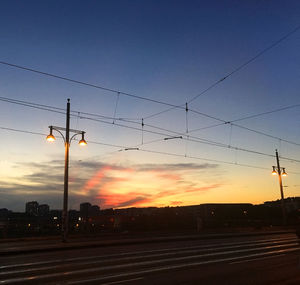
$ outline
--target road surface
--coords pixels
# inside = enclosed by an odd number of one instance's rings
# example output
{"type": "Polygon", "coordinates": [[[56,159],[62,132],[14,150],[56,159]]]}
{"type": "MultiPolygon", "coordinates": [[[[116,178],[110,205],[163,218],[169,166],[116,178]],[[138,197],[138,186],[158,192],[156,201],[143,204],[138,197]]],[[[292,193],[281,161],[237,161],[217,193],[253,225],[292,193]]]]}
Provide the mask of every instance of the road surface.
{"type": "Polygon", "coordinates": [[[0,284],[100,284],[105,285],[126,284],[171,284],[235,284],[239,285],[256,284],[300,284],[300,253],[298,240],[295,234],[274,235],[243,237],[234,237],[223,239],[174,241],[158,243],[87,248],[23,254],[12,255],[0,257],[0,284]]]}

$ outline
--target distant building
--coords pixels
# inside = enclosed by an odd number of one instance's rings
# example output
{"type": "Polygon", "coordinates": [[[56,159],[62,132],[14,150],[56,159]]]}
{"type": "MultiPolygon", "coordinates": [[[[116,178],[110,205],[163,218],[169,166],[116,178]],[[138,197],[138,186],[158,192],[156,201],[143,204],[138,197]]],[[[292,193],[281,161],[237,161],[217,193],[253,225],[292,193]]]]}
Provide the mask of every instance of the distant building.
{"type": "Polygon", "coordinates": [[[0,219],[7,219],[7,218],[9,214],[9,210],[5,208],[1,208],[3,209],[0,209],[0,219]]]}
{"type": "Polygon", "coordinates": [[[48,216],[50,211],[50,209],[49,205],[45,204],[41,204],[43,205],[39,205],[38,208],[38,216],[48,216]]]}
{"type": "Polygon", "coordinates": [[[80,206],[80,213],[81,217],[85,219],[89,217],[90,210],[91,208],[91,204],[87,202],[85,203],[81,203],[80,206]]]}
{"type": "Polygon", "coordinates": [[[31,216],[38,216],[38,207],[39,205],[37,201],[33,201],[31,202],[27,202],[26,205],[25,210],[26,214],[30,215],[31,216]]]}
{"type": "Polygon", "coordinates": [[[93,205],[90,207],[89,216],[95,217],[93,216],[98,216],[100,213],[100,207],[97,205],[93,205]]]}

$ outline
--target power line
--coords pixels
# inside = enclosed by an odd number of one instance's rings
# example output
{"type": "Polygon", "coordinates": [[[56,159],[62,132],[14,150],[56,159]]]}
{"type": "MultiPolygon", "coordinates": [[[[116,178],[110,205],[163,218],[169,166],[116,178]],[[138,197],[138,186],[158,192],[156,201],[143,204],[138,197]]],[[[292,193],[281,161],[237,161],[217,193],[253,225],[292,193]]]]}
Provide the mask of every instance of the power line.
{"type": "MultiPolygon", "coordinates": [[[[69,78],[60,76],[55,74],[44,72],[39,70],[26,67],[2,61],[0,61],[0,64],[5,65],[16,68],[32,72],[51,77],[83,85],[99,89],[106,91],[112,92],[118,95],[122,95],[130,97],[137,99],[143,100],[171,107],[183,109],[185,110],[185,108],[170,103],[157,100],[132,94],[130,93],[120,91],[112,89],[89,83],[82,81],[76,80],[69,78]]],[[[217,118],[195,110],[189,110],[203,116],[218,120],[217,118]]],[[[132,120],[140,120],[135,118],[132,120]]],[[[149,117],[145,117],[144,119],[145,119],[149,117]]]]}
{"type": "MultiPolygon", "coordinates": [[[[229,73],[209,86],[209,87],[205,89],[201,92],[190,99],[187,103],[191,103],[199,97],[203,95],[225,80],[245,67],[270,50],[289,37],[300,29],[300,25],[298,25],[298,26],[270,45],[259,52],[254,56],[248,60],[237,67],[229,73]]],[[[176,108],[180,108],[184,106],[185,103],[180,105],[174,106],[156,113],[145,117],[145,119],[148,119],[162,114],[166,112],[168,112],[176,108]]]]}
{"type": "Polygon", "coordinates": [[[86,82],[78,80],[73,79],[71,78],[58,75],[27,67],[7,62],[1,61],[0,60],[0,64],[27,71],[54,78],[86,86],[110,92],[117,94],[122,95],[133,98],[147,101],[171,107],[175,107],[176,105],[170,103],[157,100],[137,95],[132,94],[127,92],[124,92],[117,90],[86,82]]]}
{"type": "Polygon", "coordinates": [[[270,114],[286,110],[298,107],[300,106],[300,104],[293,104],[295,105],[284,106],[286,107],[279,108],[272,110],[255,114],[244,117],[237,119],[229,121],[231,122],[231,123],[240,121],[249,119],[256,118],[261,116],[270,114]]]}
{"type": "MultiPolygon", "coordinates": [[[[1,101],[14,104],[33,108],[57,113],[65,115],[66,113],[65,109],[53,106],[35,103],[27,101],[20,100],[8,98],[6,97],[0,97],[0,101],[1,101]]],[[[135,120],[134,119],[126,118],[114,118],[110,116],[106,116],[98,114],[94,114],[86,112],[85,112],[73,110],[69,111],[73,114],[70,115],[74,117],[78,117],[78,113],[108,119],[112,119],[131,122],[131,120],[135,120]]]]}
{"type": "Polygon", "coordinates": [[[212,128],[226,124],[232,124],[232,123],[245,120],[255,118],[266,115],[278,112],[283,111],[290,109],[295,108],[300,106],[300,104],[293,104],[295,105],[291,105],[279,108],[272,110],[254,114],[239,118],[240,119],[235,119],[221,123],[203,127],[195,129],[189,130],[189,133],[194,132],[201,130],[212,128]]]}
{"type": "MultiPolygon", "coordinates": [[[[66,115],[65,114],[65,110],[64,109],[51,106],[47,105],[43,105],[19,100],[11,99],[4,97],[0,97],[0,101],[2,101],[10,103],[19,105],[33,108],[41,110],[53,112],[66,115]],[[57,109],[58,109],[63,111],[57,111],[57,109]]],[[[113,125],[114,123],[115,125],[114,120],[118,120],[124,122],[141,125],[138,122],[124,119],[125,118],[114,118],[112,117],[95,114],[79,111],[71,111],[73,117],[78,117],[82,119],[85,119],[99,121],[105,123],[109,123],[110,125],[110,122],[98,120],[93,118],[88,118],[81,115],[88,115],[103,119],[108,119],[113,120],[113,125]]],[[[155,126],[147,124],[143,124],[145,125],[152,128],[166,131],[175,134],[182,134],[177,132],[176,132],[155,126]]],[[[192,136],[189,136],[198,140],[204,141],[215,144],[222,144],[221,143],[205,139],[192,136]]],[[[115,123],[117,125],[130,128],[137,130],[142,130],[139,128],[135,128],[115,123]]],[[[168,136],[168,134],[155,132],[151,133],[161,135],[165,136],[168,136]]],[[[151,132],[151,131],[148,130],[147,132],[151,132]]],[[[226,146],[227,145],[223,144],[222,145],[226,146]]]]}
{"type": "MultiPolygon", "coordinates": [[[[194,156],[166,152],[151,150],[147,149],[135,148],[135,150],[145,152],[159,154],[171,156],[188,158],[207,161],[232,165],[258,169],[269,170],[269,168],[246,164],[221,160],[212,159],[194,156]]],[[[23,130],[12,128],[4,127],[0,126],[0,129],[8,131],[18,132],[27,134],[43,136],[46,136],[46,134],[42,133],[23,130]]],[[[133,147],[131,147],[120,145],[111,144],[102,142],[92,141],[88,141],[88,143],[92,144],[101,145],[118,148],[124,149],[130,149],[133,147]]],[[[159,140],[154,140],[147,142],[143,143],[145,144],[149,144],[154,142],[161,141],[161,139],[159,140]]],[[[300,173],[294,172],[290,172],[289,170],[289,173],[294,174],[300,174],[300,173]]],[[[289,158],[279,157],[282,159],[287,159],[289,158]]],[[[288,160],[292,160],[294,159],[290,159],[288,160]]]]}
{"type": "MultiPolygon", "coordinates": [[[[267,52],[289,37],[290,36],[295,33],[300,29],[300,25],[298,25],[298,26],[270,45],[245,62],[226,75],[221,79],[218,81],[216,82],[219,83],[225,80],[229,77],[233,75],[235,73],[239,71],[245,67],[249,64],[254,61],[265,53],[267,52]]],[[[189,103],[193,101],[203,94],[203,92],[201,92],[201,93],[195,96],[187,102],[189,103]]]]}
{"type": "Polygon", "coordinates": [[[167,155],[169,156],[182,157],[194,159],[207,161],[219,163],[234,165],[239,166],[254,168],[260,169],[269,170],[269,168],[254,166],[255,165],[242,164],[234,162],[225,161],[221,160],[210,159],[201,157],[192,156],[180,154],[178,154],[166,152],[157,151],[145,149],[139,149],[138,151],[153,153],[167,155]]]}
{"type": "Polygon", "coordinates": [[[0,101],[6,102],[9,103],[15,104],[32,108],[47,111],[61,114],[65,114],[65,111],[59,111],[59,108],[53,107],[51,107],[44,105],[32,103],[27,102],[13,99],[6,98],[4,97],[0,97],[0,101]],[[58,110],[55,110],[56,109],[58,110]]]}
{"type": "MultiPolygon", "coordinates": [[[[236,163],[237,162],[232,162],[220,160],[211,159],[193,156],[177,154],[176,153],[164,152],[146,149],[142,149],[138,148],[136,150],[138,151],[152,153],[167,155],[169,156],[182,157],[194,159],[207,161],[220,163],[233,165],[240,166],[255,168],[260,169],[264,169],[268,170],[269,168],[260,167],[251,165],[236,163]]],[[[10,128],[4,127],[0,127],[0,129],[2,129],[8,131],[12,131],[17,132],[34,135],[45,136],[46,136],[46,134],[35,132],[29,131],[10,128]]],[[[86,141],[91,144],[92,144],[108,146],[118,148],[126,149],[130,149],[131,147],[120,145],[111,144],[102,142],[92,141],[86,141]]],[[[150,143],[157,141],[158,140],[147,142],[150,143]]]]}
{"type": "MultiPolygon", "coordinates": [[[[200,143],[212,146],[235,150],[264,156],[271,157],[276,157],[272,154],[270,154],[253,150],[234,146],[223,144],[222,144],[218,142],[210,141],[212,142],[197,140],[183,137],[182,139],[188,141],[197,142],[195,143],[200,143]]],[[[125,125],[121,125],[123,124],[109,122],[97,119],[90,118],[86,117],[82,117],[82,118],[94,121],[97,121],[106,124],[115,125],[117,126],[135,130],[142,131],[142,129],[125,125]]],[[[163,133],[156,132],[144,129],[144,131],[150,133],[158,135],[167,136],[169,136],[167,134],[163,133]]],[[[281,157],[281,159],[283,159],[296,162],[300,162],[300,160],[285,157],[281,157]]]]}
{"type": "MultiPolygon", "coordinates": [[[[29,107],[52,112],[63,114],[65,114],[64,109],[40,104],[33,103],[29,103],[24,101],[6,98],[4,97],[0,97],[0,101],[4,101],[6,102],[13,103],[29,107]],[[54,108],[56,110],[50,110],[54,108]],[[58,111],[62,109],[64,111],[58,111]]],[[[300,146],[300,144],[287,140],[259,131],[254,130],[237,124],[232,124],[235,126],[272,138],[281,140],[288,143],[300,146]]],[[[188,110],[199,115],[203,116],[222,122],[221,124],[217,124],[212,126],[204,127],[209,128],[225,124],[231,123],[231,122],[198,111],[196,110],[190,109],[188,110]]],[[[32,70],[29,68],[19,66],[0,61],[0,64],[4,64],[15,67],[51,76],[59,78],[59,76],[42,72],[36,70],[32,70]]],[[[283,110],[298,106],[300,105],[298,103],[297,105],[289,106],[275,110],[255,115],[250,116],[243,118],[235,120],[233,121],[238,121],[265,114],[283,110]]],[[[97,115],[89,113],[81,112],[81,113],[99,117],[107,119],[111,119],[122,120],[128,122],[129,120],[122,118],[114,118],[107,116],[97,115]]],[[[119,94],[136,96],[134,95],[125,93],[110,89],[109,91],[116,92],[119,94]]],[[[156,103],[165,104],[175,106],[171,104],[158,101],[155,100],[156,103]]],[[[140,97],[146,100],[154,101],[152,99],[148,99],[143,97],[140,97]]],[[[192,130],[192,132],[202,129],[203,128],[192,130]]],[[[180,108],[185,110],[185,108],[181,106],[180,108]]],[[[100,87],[98,88],[102,89],[106,88],[100,87]]],[[[78,113],[78,111],[72,111],[74,112],[78,113]]],[[[150,117],[148,115],[145,119],[150,117]]],[[[79,82],[69,79],[72,81],[79,82]]],[[[134,123],[132,121],[129,122],[134,123]]]]}
{"type": "Polygon", "coordinates": [[[5,127],[0,126],[0,129],[8,131],[10,131],[22,133],[36,135],[42,136],[46,136],[46,134],[42,133],[29,131],[17,129],[5,127]]]}
{"type": "MultiPolygon", "coordinates": [[[[212,146],[219,147],[236,150],[265,156],[274,157],[274,155],[261,152],[253,150],[243,148],[229,145],[214,141],[196,137],[192,136],[189,136],[181,138],[185,140],[199,143],[206,144],[212,146]]],[[[54,107],[48,105],[44,105],[17,100],[12,99],[8,99],[4,97],[0,97],[0,100],[11,103],[17,104],[28,107],[31,107],[43,110],[50,111],[62,114],[66,114],[63,112],[50,109],[52,108],[62,110],[64,110],[60,108],[54,107]],[[29,105],[33,104],[33,106],[29,105]]],[[[102,120],[93,118],[85,117],[81,115],[80,116],[81,119],[86,119],[103,123],[108,124],[139,131],[143,131],[154,134],[164,136],[169,136],[168,134],[164,133],[147,130],[117,123],[113,122],[109,122],[102,120]]],[[[170,133],[178,135],[184,136],[187,134],[178,132],[147,124],[143,124],[149,127],[169,132],[170,133]]],[[[232,125],[259,133],[261,132],[241,126],[234,124],[232,125]]],[[[300,146],[300,144],[295,143],[287,140],[282,139],[282,141],[295,144],[300,146]]],[[[294,159],[286,158],[281,158],[287,160],[300,162],[294,159]]],[[[73,112],[84,114],[90,114],[82,112],[74,111],[73,112]]],[[[279,139],[279,138],[265,134],[264,135],[274,138],[279,139]]],[[[136,124],[138,122],[130,122],[136,124]]],[[[113,117],[107,117],[111,119],[113,117]]],[[[93,114],[95,116],[99,116],[94,114],[93,114]]]]}
{"type": "Polygon", "coordinates": [[[264,132],[255,130],[247,127],[236,124],[233,123],[232,125],[239,128],[259,134],[273,139],[280,140],[287,143],[295,145],[300,146],[300,144],[289,140],[283,139],[279,137],[268,134],[264,132]]]}
{"type": "MultiPolygon", "coordinates": [[[[155,114],[143,118],[147,119],[175,108],[186,109],[181,105],[175,105],[170,103],[132,94],[131,93],[123,92],[117,90],[86,82],[77,80],[51,73],[46,72],[31,68],[23,66],[2,61],[0,61],[0,64],[27,71],[58,79],[67,81],[78,84],[95,88],[115,93],[119,96],[122,95],[159,104],[165,105],[171,107],[171,109],[165,110],[155,114]]],[[[242,69],[250,63],[283,41],[296,32],[300,29],[300,25],[291,31],[261,51],[253,57],[239,66],[222,78],[217,81],[187,102],[190,103],[232,75],[242,69]]],[[[190,109],[190,111],[209,118],[220,121],[220,122],[227,123],[227,121],[221,119],[198,111],[190,109]]]]}

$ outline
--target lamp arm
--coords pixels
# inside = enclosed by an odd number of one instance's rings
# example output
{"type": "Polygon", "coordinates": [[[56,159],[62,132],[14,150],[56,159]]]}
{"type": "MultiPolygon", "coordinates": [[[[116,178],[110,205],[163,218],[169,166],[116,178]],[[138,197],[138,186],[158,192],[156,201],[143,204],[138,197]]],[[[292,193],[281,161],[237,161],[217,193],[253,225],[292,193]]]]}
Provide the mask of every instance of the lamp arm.
{"type": "Polygon", "coordinates": [[[56,131],[60,134],[63,139],[64,143],[66,143],[66,140],[62,132],[57,129],[54,127],[51,128],[56,131]]]}
{"type": "Polygon", "coordinates": [[[72,139],[73,139],[79,134],[77,133],[76,133],[70,138],[69,142],[70,146],[71,144],[72,139]]]}

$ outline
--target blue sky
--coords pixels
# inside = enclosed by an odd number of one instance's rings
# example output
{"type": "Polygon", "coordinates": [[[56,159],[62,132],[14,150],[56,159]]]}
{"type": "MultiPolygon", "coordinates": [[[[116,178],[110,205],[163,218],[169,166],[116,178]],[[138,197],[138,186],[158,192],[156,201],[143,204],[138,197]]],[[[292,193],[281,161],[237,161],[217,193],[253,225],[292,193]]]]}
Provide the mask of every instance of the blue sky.
{"type": "MultiPolygon", "coordinates": [[[[300,1],[262,1],[2,1],[0,12],[0,61],[12,63],[172,104],[183,104],[297,27],[299,23],[300,1]]],[[[164,136],[83,119],[80,115],[71,119],[71,127],[85,130],[87,140],[123,146],[135,146],[144,142],[160,139],[157,143],[140,146],[144,150],[175,153],[187,158],[136,151],[123,151],[109,146],[90,144],[83,150],[72,143],[70,169],[70,207],[77,208],[80,202],[89,201],[102,207],[183,205],[210,202],[249,202],[256,203],[279,198],[278,184],[267,170],[276,162],[274,158],[181,140],[163,141],[164,136]],[[188,156],[254,165],[265,169],[252,169],[189,158],[188,156]],[[160,170],[165,176],[157,176],[160,170]]],[[[300,32],[298,31],[192,102],[189,108],[229,121],[249,115],[299,103],[298,97],[300,68],[300,32]]],[[[0,129],[2,140],[0,174],[0,207],[23,211],[25,201],[34,200],[49,204],[53,208],[61,208],[63,173],[63,144],[59,141],[50,146],[42,137],[0,129]],[[47,175],[53,173],[53,182],[47,175]]],[[[71,110],[93,113],[113,117],[117,102],[116,117],[130,118],[141,124],[141,119],[169,107],[121,95],[117,100],[117,94],[56,79],[2,65],[0,65],[0,96],[8,98],[65,108],[67,98],[71,98],[71,110]]],[[[278,148],[281,155],[297,159],[300,147],[227,125],[185,134],[271,154],[278,148]]],[[[0,126],[47,134],[49,125],[65,126],[65,116],[0,101],[0,126]]],[[[241,125],[299,143],[299,127],[300,111],[299,107],[239,122],[241,125]]],[[[186,133],[186,115],[184,110],[176,109],[144,121],[148,124],[182,133],[186,133]]],[[[192,130],[219,123],[214,120],[188,112],[188,129],[192,130]]],[[[286,196],[298,196],[300,182],[297,175],[291,173],[287,181],[286,196]]],[[[290,172],[300,173],[299,163],[282,161],[290,172]]]]}

